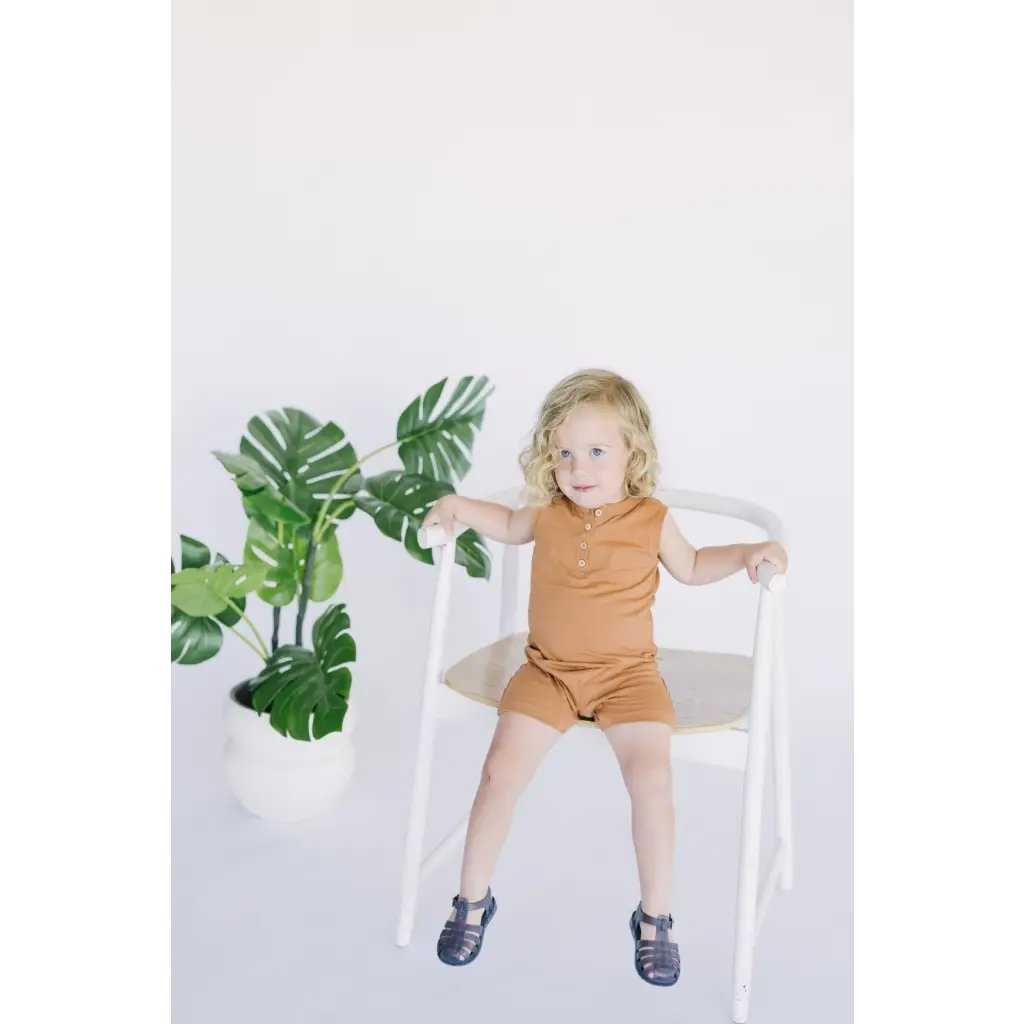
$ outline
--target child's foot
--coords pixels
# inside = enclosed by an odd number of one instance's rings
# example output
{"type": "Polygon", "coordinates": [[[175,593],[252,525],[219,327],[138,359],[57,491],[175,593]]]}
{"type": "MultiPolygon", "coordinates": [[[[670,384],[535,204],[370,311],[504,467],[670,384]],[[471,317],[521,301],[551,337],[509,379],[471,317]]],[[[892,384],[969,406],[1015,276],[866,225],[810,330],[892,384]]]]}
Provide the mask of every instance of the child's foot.
{"type": "MultiPolygon", "coordinates": [[[[655,940],[657,930],[655,925],[648,924],[642,920],[640,923],[640,938],[644,941],[655,940]]],[[[673,942],[673,930],[670,928],[667,934],[667,941],[673,942]]]]}
{"type": "Polygon", "coordinates": [[[453,909],[437,943],[437,955],[444,963],[455,966],[467,964],[475,960],[481,949],[485,930],[496,912],[497,906],[489,888],[485,897],[477,901],[468,901],[456,896],[453,900],[453,909]]]}
{"type": "Polygon", "coordinates": [[[640,903],[630,918],[630,930],[635,943],[634,966],[641,979],[651,984],[664,987],[673,985],[678,981],[681,967],[678,945],[671,941],[673,921],[671,915],[652,916],[647,914],[640,903]]]}
{"type": "MultiPolygon", "coordinates": [[[[467,923],[473,925],[479,925],[486,908],[485,906],[475,910],[471,910],[467,912],[466,919],[467,923]]],[[[448,918],[448,922],[455,922],[457,911],[456,907],[453,903],[453,908],[448,918]]]]}

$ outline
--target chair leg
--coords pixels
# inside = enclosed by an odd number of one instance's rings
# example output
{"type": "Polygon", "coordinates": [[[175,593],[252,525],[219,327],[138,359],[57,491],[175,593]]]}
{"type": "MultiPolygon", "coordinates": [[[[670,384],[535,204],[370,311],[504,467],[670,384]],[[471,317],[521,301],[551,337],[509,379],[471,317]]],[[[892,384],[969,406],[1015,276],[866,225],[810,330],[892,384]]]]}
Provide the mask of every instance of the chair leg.
{"type": "Polygon", "coordinates": [[[734,947],[732,1020],[737,1024],[746,1022],[749,1010],[757,909],[759,858],[771,692],[772,618],[772,597],[766,592],[762,592],[759,603],[754,650],[754,675],[748,724],[748,741],[744,782],[734,947]]]}
{"type": "Polygon", "coordinates": [[[779,884],[784,891],[792,890],[793,878],[792,789],[787,690],[784,656],[784,616],[782,595],[776,595],[774,608],[775,630],[773,648],[772,710],[772,734],[775,810],[777,834],[783,848],[783,865],[779,884]]]}
{"type": "Polygon", "coordinates": [[[436,685],[427,687],[424,697],[410,810],[406,834],[401,890],[399,919],[396,940],[398,947],[408,946],[411,940],[422,870],[423,850],[433,745],[436,723],[436,685]]]}
{"type": "Polygon", "coordinates": [[[449,544],[442,549],[428,644],[428,651],[420,716],[419,736],[410,811],[407,828],[396,941],[400,947],[407,946],[411,940],[419,887],[422,875],[422,857],[434,739],[436,730],[444,627],[447,615],[454,558],[455,544],[449,544]]]}

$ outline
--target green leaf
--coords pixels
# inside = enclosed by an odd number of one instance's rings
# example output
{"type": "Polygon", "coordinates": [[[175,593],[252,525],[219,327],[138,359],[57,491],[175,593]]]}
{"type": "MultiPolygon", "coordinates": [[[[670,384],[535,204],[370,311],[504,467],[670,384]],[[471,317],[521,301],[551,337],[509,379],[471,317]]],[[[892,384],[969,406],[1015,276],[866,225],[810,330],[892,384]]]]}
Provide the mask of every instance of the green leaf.
{"type": "Polygon", "coordinates": [[[358,507],[372,516],[381,532],[392,539],[403,542],[413,556],[430,564],[429,553],[420,548],[416,540],[416,533],[430,507],[441,497],[454,492],[454,488],[446,482],[392,470],[366,479],[365,484],[368,494],[359,494],[354,498],[358,507]]]}
{"type": "MultiPolygon", "coordinates": [[[[285,540],[281,543],[275,534],[265,529],[257,521],[250,521],[244,557],[245,565],[263,567],[264,579],[257,593],[260,599],[278,608],[292,603],[300,589],[304,578],[306,553],[308,549],[308,534],[297,534],[289,529],[284,530],[285,540]]],[[[343,578],[343,563],[337,536],[332,530],[316,548],[311,584],[310,600],[317,602],[327,601],[334,595],[343,578]]]]}
{"type": "MultiPolygon", "coordinates": [[[[367,479],[365,483],[368,494],[356,495],[357,506],[372,516],[381,532],[387,536],[402,543],[413,557],[427,564],[434,564],[431,550],[420,547],[416,535],[428,510],[440,497],[454,492],[454,488],[447,482],[406,474],[394,469],[367,479]]],[[[490,557],[482,537],[475,530],[468,530],[459,536],[456,551],[456,562],[466,568],[469,576],[489,578],[490,568],[490,557]]]]}
{"type": "Polygon", "coordinates": [[[455,563],[465,567],[469,576],[475,578],[489,579],[491,564],[490,554],[483,538],[477,531],[470,529],[459,535],[456,542],[455,563]]]}
{"type": "Polygon", "coordinates": [[[244,455],[214,451],[214,455],[235,478],[235,482],[243,494],[251,495],[263,490],[273,483],[256,460],[244,455]]]}
{"type": "Polygon", "coordinates": [[[268,488],[255,494],[244,496],[243,503],[247,509],[273,523],[282,522],[289,525],[301,525],[311,521],[304,512],[272,488],[268,488]]]}
{"type": "MultiPolygon", "coordinates": [[[[271,411],[266,414],[267,420],[255,417],[248,422],[249,437],[243,437],[240,442],[240,454],[253,460],[286,500],[298,509],[311,521],[315,519],[323,502],[335,483],[358,462],[353,446],[346,441],[344,432],[333,422],[321,424],[306,412],[286,407],[283,412],[271,411]]],[[[357,492],[361,485],[361,475],[355,471],[341,487],[336,498],[357,492]]]]}
{"type": "MultiPolygon", "coordinates": [[[[323,602],[329,600],[337,590],[343,578],[343,564],[337,534],[332,531],[316,546],[311,581],[309,600],[316,602],[323,602]]],[[[299,537],[296,543],[299,560],[298,572],[300,581],[304,578],[306,555],[309,543],[305,537],[299,537]]]]}
{"type": "Polygon", "coordinates": [[[266,603],[276,607],[286,606],[295,598],[299,584],[298,565],[294,545],[294,532],[286,528],[284,542],[279,541],[277,535],[264,527],[257,520],[250,520],[244,552],[244,564],[253,568],[264,566],[263,582],[256,595],[266,603]]]}
{"type": "MultiPolygon", "coordinates": [[[[349,518],[356,512],[356,506],[352,495],[346,494],[344,497],[339,494],[332,500],[328,515],[325,520],[330,526],[349,518]]],[[[360,486],[362,486],[362,480],[360,477],[360,486]]]]}
{"type": "Polygon", "coordinates": [[[280,734],[301,740],[319,739],[331,732],[341,731],[347,710],[352,680],[351,670],[345,666],[356,659],[356,644],[348,632],[350,621],[343,604],[331,605],[316,622],[313,632],[313,651],[293,645],[282,646],[273,654],[256,680],[252,700],[254,709],[261,714],[270,711],[270,723],[280,734]]]}
{"type": "Polygon", "coordinates": [[[197,540],[185,535],[180,535],[181,549],[181,561],[182,569],[195,568],[201,568],[211,564],[209,548],[197,540]]]}
{"type": "Polygon", "coordinates": [[[399,418],[396,435],[400,443],[398,453],[408,473],[449,483],[464,477],[470,466],[469,460],[476,435],[482,425],[486,402],[493,390],[487,390],[488,378],[467,376],[460,380],[445,406],[435,416],[434,411],[447,382],[447,377],[430,387],[425,394],[413,400],[399,418]]]}
{"type": "Polygon", "coordinates": [[[171,618],[171,640],[172,662],[187,665],[198,664],[216,655],[222,646],[223,636],[221,629],[213,619],[192,617],[172,605],[171,618]]]}
{"type": "Polygon", "coordinates": [[[248,455],[219,452],[213,452],[219,461],[235,476],[236,483],[243,495],[243,505],[249,518],[258,520],[266,529],[273,531],[279,521],[288,524],[302,524],[310,522],[310,517],[282,494],[275,483],[256,459],[248,455]]]}
{"type": "MultiPolygon", "coordinates": [[[[173,604],[173,595],[175,568],[173,557],[171,561],[172,585],[171,637],[172,661],[181,664],[197,664],[214,656],[221,649],[223,638],[218,622],[231,627],[238,622],[245,607],[245,599],[243,595],[236,596],[233,602],[238,606],[239,612],[225,603],[222,610],[214,615],[214,620],[206,616],[192,616],[173,604]]],[[[218,553],[211,564],[209,548],[196,539],[181,534],[181,557],[182,571],[204,569],[214,565],[230,565],[223,554],[218,553]]]]}
{"type": "Polygon", "coordinates": [[[238,598],[260,586],[264,572],[260,567],[253,565],[236,566],[224,563],[202,568],[189,568],[172,575],[172,604],[192,617],[214,616],[230,607],[229,602],[236,603],[238,598]]]}
{"type": "MultiPolygon", "coordinates": [[[[222,611],[214,615],[215,619],[224,625],[229,626],[233,626],[240,621],[245,608],[245,595],[239,595],[234,597],[233,602],[237,607],[237,612],[234,607],[228,606],[222,611]]],[[[214,565],[226,565],[230,564],[223,554],[218,553],[214,560],[214,565]]]]}

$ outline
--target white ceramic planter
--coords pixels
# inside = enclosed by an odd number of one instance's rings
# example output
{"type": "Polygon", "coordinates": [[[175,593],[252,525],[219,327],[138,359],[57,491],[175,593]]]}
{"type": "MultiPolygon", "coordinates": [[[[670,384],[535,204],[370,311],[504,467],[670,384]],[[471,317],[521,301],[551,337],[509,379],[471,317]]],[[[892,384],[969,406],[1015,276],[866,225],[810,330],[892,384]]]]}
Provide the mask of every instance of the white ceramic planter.
{"type": "Polygon", "coordinates": [[[283,737],[270,726],[269,718],[241,705],[229,693],[223,708],[227,737],[224,748],[226,774],[230,790],[245,808],[258,817],[274,822],[297,822],[312,819],[330,810],[346,790],[354,771],[355,751],[352,740],[356,724],[357,706],[350,704],[341,733],[333,733],[321,739],[307,742],[283,737]]]}

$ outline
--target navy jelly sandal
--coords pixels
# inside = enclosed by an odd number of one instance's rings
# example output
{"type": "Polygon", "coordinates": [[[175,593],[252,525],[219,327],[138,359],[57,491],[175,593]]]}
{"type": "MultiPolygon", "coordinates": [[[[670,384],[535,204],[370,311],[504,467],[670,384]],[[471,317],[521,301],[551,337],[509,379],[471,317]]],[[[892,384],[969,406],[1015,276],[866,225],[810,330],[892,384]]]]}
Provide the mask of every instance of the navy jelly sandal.
{"type": "Polygon", "coordinates": [[[636,971],[641,979],[653,985],[667,987],[676,984],[682,971],[678,944],[668,941],[668,933],[674,924],[672,915],[651,916],[642,911],[642,901],[631,916],[629,924],[631,934],[636,945],[634,963],[636,971]],[[653,940],[641,939],[640,921],[656,927],[656,934],[653,940]]]}
{"type": "Polygon", "coordinates": [[[457,909],[454,920],[446,922],[437,943],[437,955],[443,963],[453,966],[461,966],[470,964],[477,958],[482,947],[485,929],[496,914],[497,905],[489,887],[486,896],[479,901],[469,902],[456,896],[451,903],[457,909]],[[486,907],[479,924],[468,924],[468,912],[486,907]]]}

